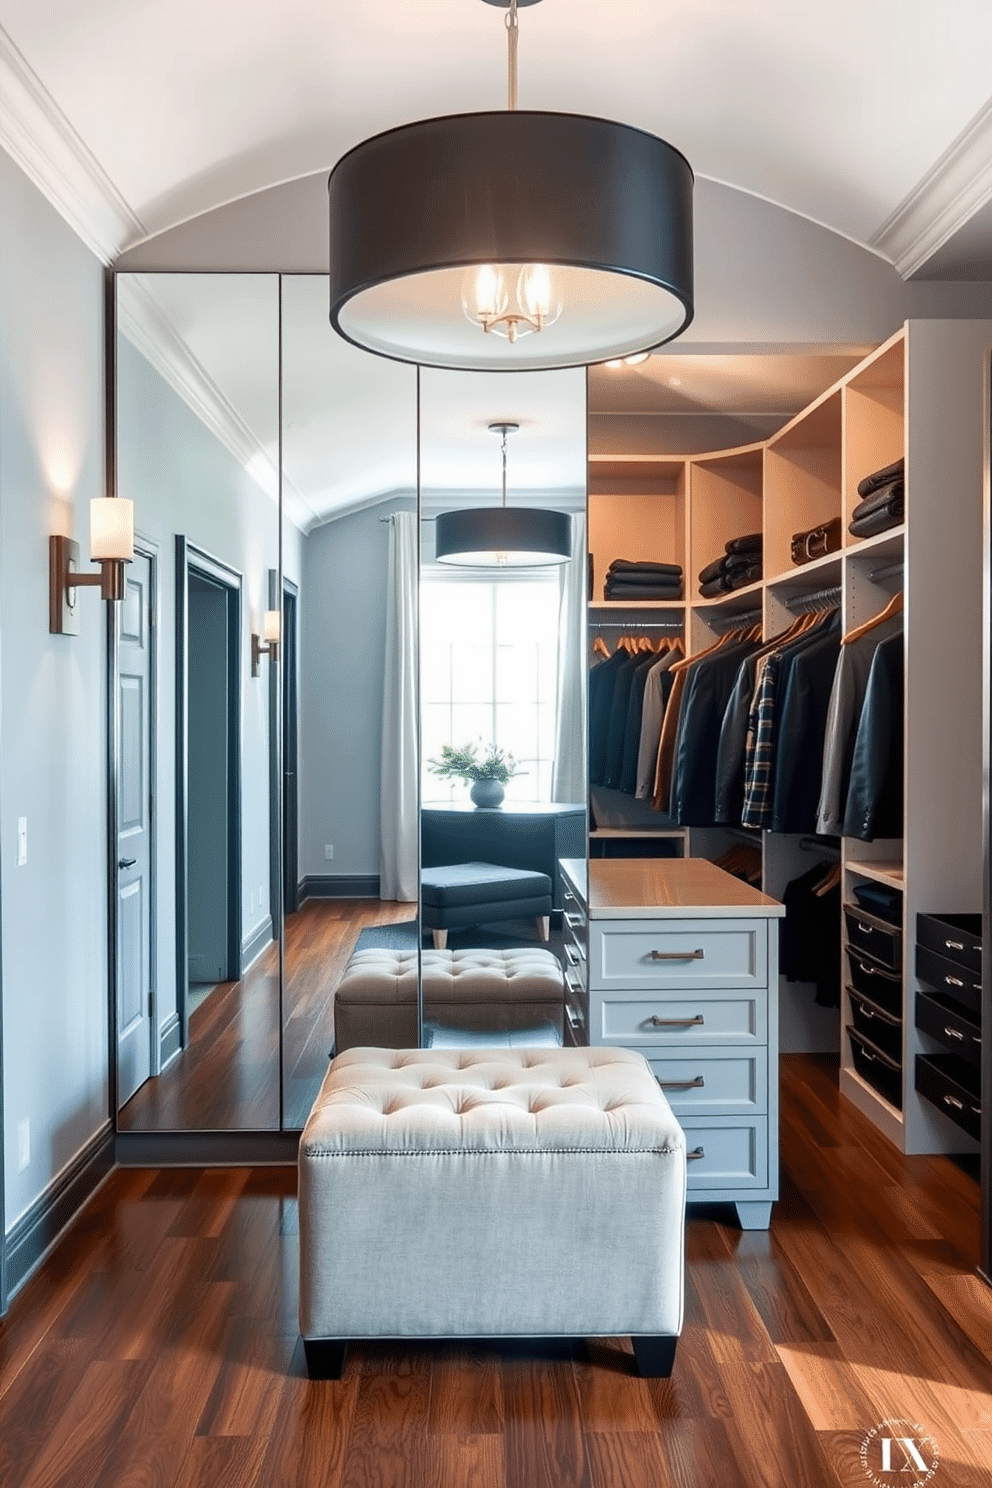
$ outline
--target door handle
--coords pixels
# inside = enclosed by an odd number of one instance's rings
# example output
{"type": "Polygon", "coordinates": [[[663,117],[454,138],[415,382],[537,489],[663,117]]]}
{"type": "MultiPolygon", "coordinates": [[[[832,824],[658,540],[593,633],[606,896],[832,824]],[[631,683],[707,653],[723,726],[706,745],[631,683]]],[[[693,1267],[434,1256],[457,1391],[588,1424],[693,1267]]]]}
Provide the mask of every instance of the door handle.
{"type": "Polygon", "coordinates": [[[124,869],[133,866],[137,860],[136,858],[122,858],[118,860],[118,869],[124,869]]]}

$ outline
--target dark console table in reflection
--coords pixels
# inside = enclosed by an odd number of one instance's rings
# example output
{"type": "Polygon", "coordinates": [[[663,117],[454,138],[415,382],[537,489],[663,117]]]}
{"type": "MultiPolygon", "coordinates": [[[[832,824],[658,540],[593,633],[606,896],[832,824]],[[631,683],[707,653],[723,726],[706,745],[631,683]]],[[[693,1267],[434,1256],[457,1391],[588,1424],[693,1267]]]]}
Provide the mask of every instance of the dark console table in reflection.
{"type": "Polygon", "coordinates": [[[435,867],[461,862],[482,861],[500,866],[546,873],[553,881],[553,907],[558,911],[562,905],[562,891],[558,868],[558,859],[586,857],[586,809],[583,803],[516,803],[490,809],[467,804],[423,804],[421,814],[421,847],[423,867],[435,867]]]}

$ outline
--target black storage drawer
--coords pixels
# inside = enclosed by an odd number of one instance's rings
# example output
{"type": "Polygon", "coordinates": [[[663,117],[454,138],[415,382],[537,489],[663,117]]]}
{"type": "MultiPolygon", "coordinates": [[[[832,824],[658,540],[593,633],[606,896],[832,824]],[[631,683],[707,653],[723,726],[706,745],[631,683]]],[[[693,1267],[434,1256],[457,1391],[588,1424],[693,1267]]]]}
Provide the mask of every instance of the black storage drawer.
{"type": "Polygon", "coordinates": [[[916,946],[916,975],[922,983],[952,999],[964,1009],[978,1019],[981,1015],[981,976],[955,962],[951,961],[922,945],[916,946]]]}
{"type": "Polygon", "coordinates": [[[852,1026],[848,1024],[847,1028],[855,1069],[858,1074],[897,1110],[902,1110],[902,1066],[877,1049],[852,1026]]]}
{"type": "Polygon", "coordinates": [[[916,1026],[971,1064],[979,1066],[981,1057],[981,1034],[979,1025],[966,1018],[956,1004],[942,993],[922,991],[916,993],[916,1026]]]}
{"type": "Polygon", "coordinates": [[[903,1014],[903,994],[902,977],[877,964],[870,958],[848,947],[847,952],[853,987],[887,1012],[901,1018],[903,1014]]]}
{"type": "Polygon", "coordinates": [[[981,1112],[977,1070],[954,1054],[916,1055],[916,1089],[966,1132],[977,1141],[981,1134],[981,1112]]]}
{"type": "Polygon", "coordinates": [[[982,966],[982,918],[980,914],[921,914],[917,915],[917,942],[931,950],[974,971],[980,977],[982,966]]]}
{"type": "Polygon", "coordinates": [[[885,1011],[849,986],[848,990],[854,1026],[871,1044],[899,1064],[902,1060],[902,1020],[885,1011]]]}
{"type": "Polygon", "coordinates": [[[867,953],[872,959],[891,970],[901,972],[902,964],[902,930],[877,916],[870,914],[855,905],[845,905],[845,914],[848,944],[853,948],[867,953]]]}

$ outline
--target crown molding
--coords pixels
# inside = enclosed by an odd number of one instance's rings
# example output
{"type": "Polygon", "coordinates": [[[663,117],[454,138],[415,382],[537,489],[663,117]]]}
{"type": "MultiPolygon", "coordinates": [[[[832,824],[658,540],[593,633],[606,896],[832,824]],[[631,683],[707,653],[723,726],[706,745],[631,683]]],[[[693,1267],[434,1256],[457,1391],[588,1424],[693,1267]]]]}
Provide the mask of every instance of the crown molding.
{"type": "Polygon", "coordinates": [[[879,227],[869,241],[869,246],[883,253],[894,265],[903,278],[907,279],[960,230],[992,197],[992,103],[990,99],[912,190],[879,227]]]}
{"type": "MultiPolygon", "coordinates": [[[[228,450],[260,489],[277,503],[279,494],[278,464],[197,359],[162,306],[139,276],[117,277],[117,322],[119,331],[183,401],[199,421],[228,450]]],[[[305,532],[317,518],[306,499],[283,474],[283,511],[295,525],[305,532]]]]}
{"type": "Polygon", "coordinates": [[[109,266],[127,242],[146,235],[145,226],[126,202],[5,32],[0,28],[0,145],[102,263],[109,266]]]}

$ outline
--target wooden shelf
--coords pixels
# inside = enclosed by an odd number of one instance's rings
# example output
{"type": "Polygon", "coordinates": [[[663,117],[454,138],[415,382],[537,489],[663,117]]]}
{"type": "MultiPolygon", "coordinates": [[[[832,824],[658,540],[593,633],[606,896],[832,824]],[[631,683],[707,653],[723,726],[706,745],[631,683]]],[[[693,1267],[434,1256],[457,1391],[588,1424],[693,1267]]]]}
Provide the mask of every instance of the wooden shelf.
{"type": "Polygon", "coordinates": [[[587,608],[590,613],[611,612],[637,610],[684,611],[686,607],[686,600],[598,600],[589,602],[587,608]]]}
{"type": "Polygon", "coordinates": [[[688,829],[681,827],[667,828],[659,828],[630,826],[618,828],[597,828],[590,831],[589,835],[592,840],[620,839],[629,840],[633,838],[658,839],[684,838],[688,829]]]}
{"type": "Polygon", "coordinates": [[[767,587],[780,592],[797,593],[841,584],[843,556],[841,551],[835,551],[789,570],[765,581],[767,587]]]}
{"type": "Polygon", "coordinates": [[[902,860],[869,862],[847,860],[846,868],[856,874],[882,884],[903,890],[905,886],[904,866],[902,860]]]}

